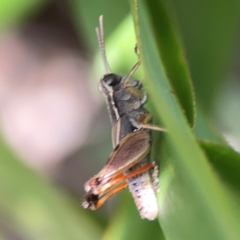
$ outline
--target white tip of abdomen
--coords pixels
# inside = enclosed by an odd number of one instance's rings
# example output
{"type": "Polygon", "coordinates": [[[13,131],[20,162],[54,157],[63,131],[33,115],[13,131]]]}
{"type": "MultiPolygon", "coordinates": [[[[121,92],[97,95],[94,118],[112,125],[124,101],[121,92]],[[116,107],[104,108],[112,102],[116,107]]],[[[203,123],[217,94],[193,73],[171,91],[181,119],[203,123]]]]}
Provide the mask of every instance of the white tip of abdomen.
{"type": "Polygon", "coordinates": [[[135,203],[142,218],[145,218],[149,220],[154,220],[158,215],[158,205],[156,195],[156,186],[154,186],[154,182],[152,178],[151,179],[150,174],[147,170],[147,172],[143,173],[142,174],[132,178],[128,179],[128,184],[130,192],[131,192],[134,199],[135,203]]]}

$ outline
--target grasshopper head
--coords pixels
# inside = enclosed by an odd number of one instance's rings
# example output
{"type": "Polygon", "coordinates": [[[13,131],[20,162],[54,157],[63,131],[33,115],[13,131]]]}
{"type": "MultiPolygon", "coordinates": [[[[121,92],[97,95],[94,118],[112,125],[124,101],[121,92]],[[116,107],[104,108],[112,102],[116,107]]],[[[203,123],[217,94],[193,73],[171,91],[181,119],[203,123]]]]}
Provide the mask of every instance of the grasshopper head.
{"type": "Polygon", "coordinates": [[[108,96],[111,93],[121,88],[121,84],[122,76],[115,74],[111,73],[109,74],[105,74],[101,80],[100,79],[99,86],[99,91],[108,96]]]}

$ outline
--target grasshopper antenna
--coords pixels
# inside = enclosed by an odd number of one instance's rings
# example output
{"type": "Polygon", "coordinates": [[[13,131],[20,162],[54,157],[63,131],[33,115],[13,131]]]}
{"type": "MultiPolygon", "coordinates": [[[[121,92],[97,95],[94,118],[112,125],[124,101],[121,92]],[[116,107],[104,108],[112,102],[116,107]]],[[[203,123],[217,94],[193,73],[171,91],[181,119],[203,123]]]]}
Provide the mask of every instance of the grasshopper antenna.
{"type": "Polygon", "coordinates": [[[103,62],[105,67],[106,73],[110,73],[112,72],[109,66],[106,56],[105,46],[104,35],[103,19],[103,15],[102,14],[99,18],[99,27],[95,28],[98,41],[100,51],[103,62]]]}
{"type": "Polygon", "coordinates": [[[126,78],[125,77],[124,87],[127,87],[128,83],[132,76],[136,71],[139,67],[141,63],[140,60],[140,55],[138,51],[138,46],[136,45],[134,49],[135,52],[138,57],[138,61],[137,62],[130,71],[126,78]]]}

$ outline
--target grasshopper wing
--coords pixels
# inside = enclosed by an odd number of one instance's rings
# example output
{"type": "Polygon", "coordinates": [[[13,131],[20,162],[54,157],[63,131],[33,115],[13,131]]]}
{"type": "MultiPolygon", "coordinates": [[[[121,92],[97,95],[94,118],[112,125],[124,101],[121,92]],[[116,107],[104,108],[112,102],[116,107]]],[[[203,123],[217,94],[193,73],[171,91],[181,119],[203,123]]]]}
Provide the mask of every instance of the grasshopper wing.
{"type": "Polygon", "coordinates": [[[103,176],[103,178],[110,178],[120,173],[122,173],[130,168],[140,161],[147,155],[150,150],[150,134],[145,130],[140,130],[138,131],[132,132],[122,139],[120,143],[116,146],[114,150],[110,156],[106,165],[98,175],[99,176],[103,176]]]}

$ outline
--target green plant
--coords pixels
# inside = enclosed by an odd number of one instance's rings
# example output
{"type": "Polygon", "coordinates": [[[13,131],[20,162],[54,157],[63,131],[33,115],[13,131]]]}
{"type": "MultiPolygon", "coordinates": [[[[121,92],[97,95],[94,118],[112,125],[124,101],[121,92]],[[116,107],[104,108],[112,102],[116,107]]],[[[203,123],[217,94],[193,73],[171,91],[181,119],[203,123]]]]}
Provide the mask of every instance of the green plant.
{"type": "MultiPolygon", "coordinates": [[[[224,144],[205,143],[200,145],[191,128],[194,117],[194,105],[193,94],[189,79],[183,54],[167,15],[166,9],[162,1],[133,1],[133,11],[138,41],[142,55],[142,61],[148,81],[149,90],[154,107],[160,119],[169,132],[165,136],[165,145],[167,155],[163,156],[164,166],[161,170],[161,191],[159,195],[159,200],[160,214],[159,219],[166,239],[237,239],[240,235],[238,228],[239,217],[238,198],[236,195],[238,178],[234,178],[234,183],[229,179],[224,171],[220,171],[216,159],[217,158],[222,167],[224,161],[227,166],[231,160],[235,166],[232,172],[239,173],[240,156],[224,144]],[[220,154],[223,148],[227,148],[224,159],[220,154]],[[230,157],[236,154],[237,157],[232,161],[230,157]]],[[[225,171],[230,171],[226,167],[225,171]]]]}
{"type": "MultiPolygon", "coordinates": [[[[118,197],[123,201],[118,201],[106,227],[89,216],[89,212],[82,209],[78,201],[76,202],[63,191],[44,179],[17,159],[1,139],[0,146],[0,201],[1,225],[7,225],[11,222],[16,232],[28,239],[69,239],[152,239],[185,240],[240,239],[240,231],[238,226],[240,218],[239,205],[239,193],[240,155],[231,148],[210,124],[213,101],[210,96],[209,86],[215,86],[217,92],[220,85],[219,75],[226,73],[226,61],[229,57],[237,27],[239,3],[231,4],[223,0],[217,1],[164,1],[132,0],[131,4],[137,40],[140,49],[142,64],[144,71],[144,85],[150,97],[149,105],[156,121],[168,129],[161,140],[158,134],[154,134],[153,158],[159,160],[160,168],[159,219],[152,222],[141,220],[131,197],[126,191],[118,197]],[[175,7],[178,12],[182,29],[177,28],[171,10],[175,7]],[[187,51],[188,65],[180,39],[180,32],[185,34],[184,44],[187,51]],[[197,108],[191,80],[189,75],[192,75],[197,98],[197,108]],[[193,26],[199,26],[199,34],[192,34],[193,26]],[[187,12],[189,7],[193,13],[187,12]],[[203,17],[199,12],[204,12],[203,17]]],[[[133,47],[136,39],[129,39],[128,28],[131,21],[128,17],[120,29],[117,25],[128,15],[128,1],[95,1],[73,1],[69,3],[71,15],[77,26],[81,25],[84,30],[84,38],[89,40],[89,48],[97,50],[97,44],[94,31],[99,14],[104,14],[107,35],[113,34],[107,42],[107,51],[110,56],[119,52],[119,58],[111,61],[114,70],[126,73],[131,66],[134,58],[133,47]],[[123,35],[123,43],[117,42],[123,35]],[[125,51],[129,52],[130,58],[126,56],[125,51]]],[[[22,7],[10,6],[5,0],[5,11],[0,22],[3,29],[21,23],[26,13],[30,15],[35,12],[39,3],[35,5],[30,1],[14,1],[22,7]]],[[[96,80],[102,74],[98,70],[96,80]]]]}

